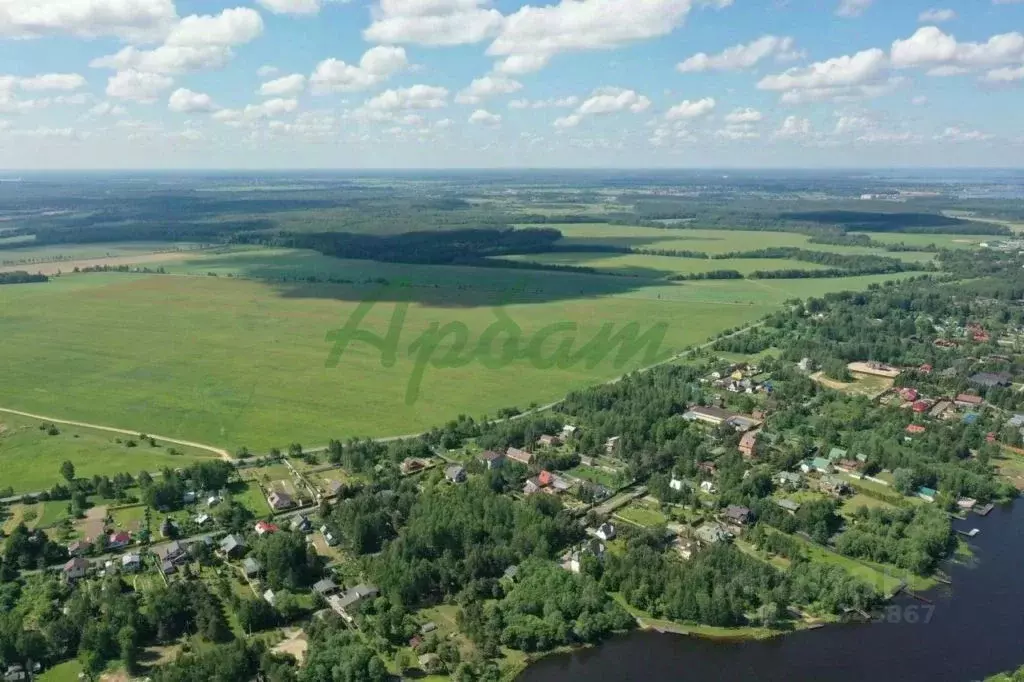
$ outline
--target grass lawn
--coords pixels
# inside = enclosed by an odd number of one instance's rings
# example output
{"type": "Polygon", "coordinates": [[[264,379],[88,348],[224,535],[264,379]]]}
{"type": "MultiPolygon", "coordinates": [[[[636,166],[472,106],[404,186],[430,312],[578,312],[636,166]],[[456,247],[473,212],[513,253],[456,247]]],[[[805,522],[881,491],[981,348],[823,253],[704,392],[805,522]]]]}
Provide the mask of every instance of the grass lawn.
{"type": "Polygon", "coordinates": [[[61,500],[42,502],[42,510],[35,524],[35,528],[48,528],[58,523],[63,519],[68,517],[67,507],[69,501],[61,500]]]}
{"type": "Polygon", "coordinates": [[[664,524],[668,522],[668,518],[654,505],[640,501],[635,501],[616,511],[615,515],[627,521],[643,527],[651,527],[664,524]]]}
{"type": "Polygon", "coordinates": [[[840,509],[840,513],[845,517],[850,518],[859,507],[892,509],[893,505],[889,503],[861,493],[857,493],[844,501],[840,509]]]}
{"type": "MultiPolygon", "coordinates": [[[[154,472],[166,466],[175,468],[217,456],[211,453],[182,446],[161,446],[154,449],[147,444],[132,448],[114,442],[118,435],[82,427],[57,425],[60,434],[52,436],[38,428],[42,421],[0,412],[0,423],[6,427],[0,435],[0,469],[3,473],[0,484],[12,486],[16,493],[37,492],[51,488],[55,483],[64,482],[59,468],[64,461],[72,461],[77,477],[86,478],[98,474],[112,475],[122,471],[136,475],[142,470],[154,472]],[[183,454],[179,455],[168,454],[172,447],[183,454]]],[[[0,401],[0,406],[9,406],[11,398],[7,396],[0,401]]]]}
{"type": "Polygon", "coordinates": [[[863,479],[858,479],[851,477],[845,477],[854,490],[862,490],[871,491],[872,494],[881,496],[889,503],[897,506],[905,503],[912,499],[904,496],[890,486],[883,485],[874,481],[863,479]]]}
{"type": "MultiPolygon", "coordinates": [[[[313,448],[335,437],[404,435],[421,431],[461,414],[494,414],[499,408],[555,401],[569,392],[651,363],[641,352],[617,364],[614,351],[597,364],[540,369],[523,355],[494,370],[475,360],[459,367],[427,367],[417,393],[408,391],[416,361],[408,349],[432,323],[462,322],[469,331],[469,350],[497,319],[494,308],[499,307],[522,329],[521,350],[541,330],[554,323],[577,323],[574,347],[578,349],[609,323],[617,330],[635,321],[642,332],[661,322],[668,326],[662,347],[666,352],[702,342],[719,331],[752,323],[788,299],[864,287],[894,278],[885,276],[805,280],[669,282],[653,279],[445,266],[416,266],[333,259],[310,252],[266,249],[191,256],[191,260],[167,262],[167,270],[187,276],[104,273],[62,276],[45,284],[11,285],[0,288],[0,335],[5,339],[0,355],[5,371],[0,406],[201,442],[234,450],[244,445],[259,452],[297,440],[313,448]],[[324,366],[333,347],[326,334],[342,327],[362,301],[377,301],[359,327],[384,335],[398,303],[410,303],[393,367],[382,367],[380,353],[363,342],[351,343],[334,368],[324,366]],[[357,284],[319,284],[294,281],[304,275],[350,279],[357,284]],[[386,279],[390,287],[362,282],[386,279]]],[[[137,451],[122,461],[92,455],[93,469],[83,460],[83,474],[138,471],[144,467],[137,451]]],[[[567,337],[554,337],[541,347],[548,355],[567,337]]],[[[62,456],[52,468],[40,467],[42,484],[56,471],[62,456]]],[[[146,450],[151,471],[163,465],[146,450]]],[[[450,349],[450,336],[434,356],[450,349]]]]}
{"type": "Polygon", "coordinates": [[[602,485],[611,490],[615,490],[618,486],[619,477],[617,474],[603,468],[585,465],[581,464],[565,472],[570,475],[589,481],[596,484],[602,485]]]}
{"type": "Polygon", "coordinates": [[[82,671],[82,667],[77,660],[71,660],[57,665],[46,670],[35,679],[39,682],[79,682],[79,675],[82,671]]]}
{"type": "MultiPolygon", "coordinates": [[[[114,524],[117,528],[132,531],[139,530],[142,526],[145,516],[145,505],[134,505],[117,508],[112,508],[108,510],[114,520],[114,524]]],[[[152,517],[155,530],[165,515],[154,513],[152,517]]]]}
{"type": "Polygon", "coordinates": [[[265,497],[257,484],[250,482],[245,484],[234,483],[230,488],[232,499],[253,512],[257,518],[262,518],[271,515],[272,511],[265,497]]]}

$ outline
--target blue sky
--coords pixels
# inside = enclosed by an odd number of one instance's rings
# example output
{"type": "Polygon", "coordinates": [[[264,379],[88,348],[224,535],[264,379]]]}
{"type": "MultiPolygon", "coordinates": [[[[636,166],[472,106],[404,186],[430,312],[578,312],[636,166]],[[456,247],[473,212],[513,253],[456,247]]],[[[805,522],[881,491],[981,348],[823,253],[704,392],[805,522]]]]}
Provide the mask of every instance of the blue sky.
{"type": "Polygon", "coordinates": [[[551,5],[499,0],[0,0],[0,168],[64,168],[761,167],[951,166],[1020,166],[1024,153],[1024,0],[552,0],[551,5]]]}

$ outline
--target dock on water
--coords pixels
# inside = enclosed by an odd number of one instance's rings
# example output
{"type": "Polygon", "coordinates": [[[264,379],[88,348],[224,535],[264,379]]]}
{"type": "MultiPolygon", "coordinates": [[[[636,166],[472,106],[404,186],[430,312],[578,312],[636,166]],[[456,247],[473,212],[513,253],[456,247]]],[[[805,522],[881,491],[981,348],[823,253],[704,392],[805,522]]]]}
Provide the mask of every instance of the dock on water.
{"type": "Polygon", "coordinates": [[[970,531],[958,530],[956,532],[961,535],[972,538],[976,536],[980,533],[980,529],[976,528],[972,528],[970,531]]]}
{"type": "Polygon", "coordinates": [[[975,508],[974,512],[979,515],[984,516],[988,515],[994,508],[994,503],[989,503],[979,508],[975,508]]]}

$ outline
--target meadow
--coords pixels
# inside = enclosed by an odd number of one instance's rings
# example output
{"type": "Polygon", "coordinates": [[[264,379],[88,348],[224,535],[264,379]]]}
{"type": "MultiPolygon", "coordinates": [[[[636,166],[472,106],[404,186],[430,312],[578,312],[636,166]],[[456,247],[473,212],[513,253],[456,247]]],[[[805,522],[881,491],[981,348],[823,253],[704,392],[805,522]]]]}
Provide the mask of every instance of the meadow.
{"type": "MultiPolygon", "coordinates": [[[[0,489],[13,488],[16,494],[43,491],[64,480],[59,470],[64,461],[70,461],[74,464],[77,477],[126,472],[135,475],[144,470],[154,472],[164,467],[181,467],[197,461],[213,458],[215,454],[181,446],[161,444],[155,449],[144,443],[134,447],[116,443],[115,438],[126,440],[130,438],[82,427],[57,425],[59,433],[53,436],[37,427],[44,422],[6,413],[0,412],[0,489]],[[170,455],[171,447],[182,454],[170,455]]],[[[67,405],[52,406],[63,414],[67,405]]],[[[11,397],[5,394],[5,402],[11,402],[11,397]]]]}
{"type": "MultiPolygon", "coordinates": [[[[169,276],[115,273],[65,274],[44,284],[0,286],[0,333],[6,341],[0,355],[7,370],[0,391],[0,407],[189,439],[234,450],[243,445],[260,452],[296,441],[312,448],[346,436],[387,436],[417,433],[463,412],[478,416],[511,406],[525,407],[557,400],[570,390],[606,380],[646,364],[642,352],[620,365],[611,356],[593,366],[539,369],[521,356],[508,365],[488,368],[476,360],[460,367],[426,367],[417,400],[407,403],[407,392],[416,362],[409,348],[433,323],[463,322],[469,333],[469,349],[495,321],[498,307],[521,328],[524,342],[552,323],[576,323],[575,348],[579,348],[610,322],[616,331],[635,321],[643,332],[660,323],[667,325],[662,350],[673,351],[702,342],[720,331],[752,323],[788,299],[863,287],[894,278],[881,276],[805,280],[668,282],[651,279],[457,266],[423,266],[334,259],[311,252],[280,249],[242,249],[216,253],[206,252],[166,264],[169,276]],[[335,367],[324,367],[332,346],[326,334],[343,326],[362,301],[375,302],[360,327],[384,336],[400,303],[409,303],[393,366],[382,366],[380,351],[364,343],[351,343],[335,367]],[[351,280],[352,284],[325,283],[329,280],[351,280]]],[[[105,472],[140,469],[130,455],[128,460],[111,460],[97,466],[105,472]]],[[[557,336],[542,348],[549,354],[564,337],[557,336]]],[[[447,340],[434,353],[435,361],[450,346],[447,340]]]]}
{"type": "Polygon", "coordinates": [[[590,252],[561,252],[544,254],[507,256],[508,260],[539,263],[549,265],[583,266],[614,274],[637,277],[666,277],[678,274],[685,275],[722,270],[734,270],[744,275],[757,271],[771,271],[787,269],[804,270],[823,270],[826,266],[789,259],[697,259],[639,254],[609,254],[590,252]]]}
{"type": "MultiPolygon", "coordinates": [[[[550,224],[544,226],[560,230],[564,236],[563,244],[605,244],[645,249],[689,250],[713,254],[781,247],[791,247],[849,255],[877,255],[899,258],[907,262],[926,262],[934,259],[935,254],[926,252],[889,252],[879,248],[810,243],[810,235],[786,232],[685,229],[665,229],[592,223],[550,224]]],[[[990,238],[968,235],[924,234],[891,234],[869,233],[869,238],[886,243],[904,243],[910,246],[927,246],[932,244],[945,248],[972,248],[990,238]]]]}

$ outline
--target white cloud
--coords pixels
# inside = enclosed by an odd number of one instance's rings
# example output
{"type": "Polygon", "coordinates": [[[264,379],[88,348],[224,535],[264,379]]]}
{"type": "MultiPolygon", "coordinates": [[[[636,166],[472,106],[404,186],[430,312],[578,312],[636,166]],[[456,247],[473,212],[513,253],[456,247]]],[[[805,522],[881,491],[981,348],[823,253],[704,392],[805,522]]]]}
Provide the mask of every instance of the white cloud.
{"type": "Polygon", "coordinates": [[[94,106],[87,112],[89,116],[100,117],[109,115],[112,116],[122,116],[127,114],[125,107],[108,102],[100,102],[94,106]]]}
{"type": "Polygon", "coordinates": [[[301,74],[292,74],[262,84],[258,91],[261,96],[265,96],[288,97],[298,95],[304,91],[306,82],[306,78],[301,74]]]}
{"type": "Polygon", "coordinates": [[[916,106],[921,106],[926,105],[929,101],[927,96],[920,95],[912,98],[911,103],[916,106]]]}
{"type": "Polygon", "coordinates": [[[874,122],[869,118],[855,114],[838,114],[835,128],[832,134],[839,135],[845,135],[874,129],[874,122]]]}
{"type": "Polygon", "coordinates": [[[844,17],[856,17],[860,16],[872,5],[874,0],[841,0],[835,14],[844,17]]]}
{"type": "Polygon", "coordinates": [[[132,70],[118,72],[109,78],[106,90],[106,94],[117,99],[130,100],[145,103],[150,103],[156,100],[159,95],[173,84],[173,79],[163,75],[132,70]]]}
{"type": "Polygon", "coordinates": [[[747,108],[738,108],[734,110],[725,117],[726,122],[735,124],[760,122],[763,118],[763,114],[759,111],[748,106],[747,108]]]}
{"type": "Polygon", "coordinates": [[[715,136],[719,138],[732,141],[741,140],[756,139],[760,137],[760,133],[755,130],[751,124],[738,124],[736,125],[729,125],[715,132],[715,136]]]}
{"type": "Polygon", "coordinates": [[[575,96],[569,96],[560,98],[553,98],[542,100],[516,99],[509,102],[508,106],[512,109],[533,109],[556,108],[571,108],[579,105],[579,98],[575,96]]]}
{"type": "Polygon", "coordinates": [[[608,114],[628,110],[634,113],[640,113],[648,109],[651,103],[650,99],[631,90],[611,87],[596,89],[591,97],[586,100],[579,106],[577,113],[583,115],[608,114]]]}
{"type": "Polygon", "coordinates": [[[232,46],[248,43],[262,34],[264,26],[262,18],[258,12],[249,8],[224,9],[219,15],[193,15],[185,17],[172,29],[165,41],[166,45],[187,46],[207,46],[211,45],[232,46]]]}
{"type": "Polygon", "coordinates": [[[812,129],[811,122],[807,119],[794,116],[789,116],[783,122],[780,128],[773,134],[777,137],[782,138],[788,138],[805,137],[812,134],[812,129]]]}
{"type": "Polygon", "coordinates": [[[173,0],[3,0],[0,4],[0,36],[19,38],[30,38],[56,34],[68,34],[89,38],[110,36],[132,40],[146,40],[161,36],[177,18],[173,0]]]}
{"type": "Polygon", "coordinates": [[[250,42],[263,33],[263,20],[257,11],[247,8],[226,9],[217,15],[192,15],[184,18],[170,30],[163,44],[152,50],[141,50],[133,46],[124,47],[119,52],[92,60],[89,65],[94,68],[108,68],[118,70],[131,70],[164,74],[175,74],[223,67],[233,56],[233,47],[250,42]]]}
{"type": "Polygon", "coordinates": [[[261,78],[270,78],[278,75],[281,71],[279,68],[271,65],[265,65],[260,67],[257,71],[257,75],[261,78]]]}
{"type": "Polygon", "coordinates": [[[208,112],[215,110],[217,108],[209,94],[195,92],[185,88],[179,88],[172,93],[169,99],[168,107],[171,111],[179,113],[208,112]]]}
{"type": "Polygon", "coordinates": [[[392,75],[408,66],[405,48],[389,46],[376,46],[366,51],[362,56],[358,67],[337,59],[328,59],[319,63],[309,80],[313,93],[318,94],[364,90],[384,82],[392,75]]]}
{"type": "Polygon", "coordinates": [[[231,109],[223,109],[216,111],[212,114],[214,119],[232,127],[247,125],[251,126],[254,121],[277,118],[283,115],[295,112],[298,108],[298,101],[294,99],[275,98],[266,100],[257,104],[247,105],[243,110],[231,109]]]}
{"type": "Polygon", "coordinates": [[[929,75],[938,76],[957,75],[978,68],[988,68],[1024,62],[1024,34],[1017,32],[994,35],[985,43],[958,42],[956,38],[933,26],[919,28],[909,39],[893,41],[891,55],[893,65],[900,68],[919,67],[929,67],[929,75]]]}
{"type": "Polygon", "coordinates": [[[701,52],[690,57],[677,65],[676,69],[683,73],[711,71],[736,71],[751,68],[763,60],[773,56],[780,61],[790,60],[801,57],[801,53],[795,50],[793,38],[765,35],[747,44],[742,44],[730,47],[720,53],[713,55],[701,52]]]}
{"type": "Polygon", "coordinates": [[[684,21],[692,6],[692,0],[586,0],[561,0],[556,4],[537,7],[528,4],[506,17],[500,32],[486,52],[494,56],[514,56],[524,60],[533,60],[534,65],[560,52],[613,48],[634,42],[667,35],[684,21]]]}
{"type": "Polygon", "coordinates": [[[843,56],[815,63],[807,67],[795,67],[780,74],[763,77],[757,85],[758,89],[773,91],[786,91],[856,86],[874,80],[883,72],[887,65],[887,58],[882,50],[875,48],[857,53],[852,56],[843,56]]]}
{"type": "Polygon", "coordinates": [[[497,72],[509,75],[518,75],[536,72],[544,68],[550,62],[550,56],[545,54],[531,54],[529,55],[513,55],[506,58],[497,64],[495,68],[497,72]]]}
{"type": "Polygon", "coordinates": [[[494,35],[502,25],[503,17],[496,9],[485,7],[488,3],[483,0],[380,0],[373,12],[374,22],[362,33],[365,40],[372,42],[391,44],[411,43],[434,46],[446,46],[475,43],[494,35]]]}
{"type": "Polygon", "coordinates": [[[116,53],[92,60],[89,65],[94,68],[108,68],[118,70],[133,70],[164,74],[177,74],[208,69],[220,68],[227,64],[233,54],[230,48],[216,45],[206,46],[175,46],[163,45],[152,50],[140,50],[132,46],[126,47],[116,53]]]}
{"type": "Polygon", "coordinates": [[[489,75],[481,78],[474,79],[469,86],[456,95],[455,102],[463,104],[476,104],[489,97],[504,94],[510,94],[523,88],[522,83],[502,75],[489,75]]]}
{"type": "Polygon", "coordinates": [[[263,102],[259,104],[246,106],[244,113],[247,118],[272,118],[296,111],[298,107],[298,102],[294,99],[275,98],[263,102]]]}
{"type": "MultiPolygon", "coordinates": [[[[628,111],[637,114],[646,111],[651,105],[650,99],[631,90],[615,87],[603,87],[593,91],[590,97],[583,101],[572,114],[558,118],[554,121],[553,126],[560,128],[568,128],[578,126],[586,116],[605,115],[628,111]]],[[[533,108],[542,108],[547,106],[566,107],[571,107],[579,100],[575,97],[539,101],[529,104],[533,108]]]]}
{"type": "Polygon", "coordinates": [[[370,110],[387,111],[414,109],[435,109],[447,106],[447,99],[449,92],[447,88],[418,84],[407,88],[392,89],[384,91],[366,102],[364,107],[370,110]]]}
{"type": "Polygon", "coordinates": [[[21,89],[31,91],[45,91],[49,90],[68,91],[74,90],[82,87],[86,85],[86,81],[84,77],[78,74],[66,73],[50,73],[19,79],[18,84],[21,89]]]}
{"type": "Polygon", "coordinates": [[[948,127],[940,134],[933,139],[940,141],[959,142],[977,142],[990,140],[993,136],[977,130],[964,130],[958,127],[948,127]]]}
{"type": "Polygon", "coordinates": [[[495,126],[500,124],[502,119],[501,115],[491,113],[483,109],[476,109],[470,116],[468,120],[472,124],[480,124],[490,126],[495,126]]]}
{"type": "Polygon", "coordinates": [[[686,100],[670,108],[664,117],[668,120],[690,120],[702,117],[711,113],[714,109],[716,105],[715,99],[707,97],[702,99],[693,101],[686,100]]]}
{"type": "Polygon", "coordinates": [[[917,20],[922,23],[941,23],[950,21],[956,18],[957,14],[953,9],[943,9],[931,8],[920,13],[917,20]]]}
{"type": "Polygon", "coordinates": [[[985,82],[997,84],[1005,84],[1014,82],[1024,80],[1024,66],[1014,68],[1006,67],[992,70],[986,73],[983,79],[985,82]]]}
{"type": "Polygon", "coordinates": [[[315,14],[319,12],[321,8],[320,0],[257,0],[258,4],[275,14],[315,14]]]}
{"type": "Polygon", "coordinates": [[[448,128],[453,124],[452,120],[448,118],[444,118],[439,120],[434,123],[434,127],[438,129],[444,129],[448,128]]]}

